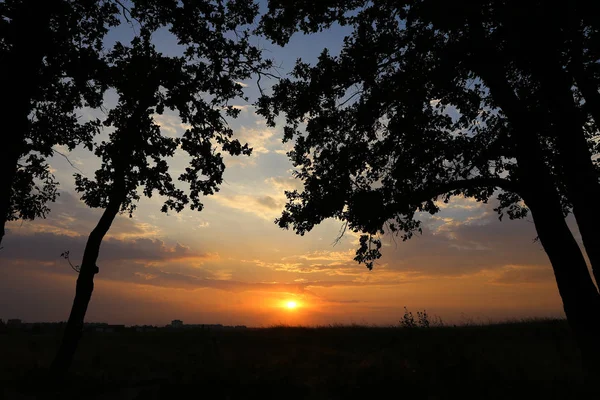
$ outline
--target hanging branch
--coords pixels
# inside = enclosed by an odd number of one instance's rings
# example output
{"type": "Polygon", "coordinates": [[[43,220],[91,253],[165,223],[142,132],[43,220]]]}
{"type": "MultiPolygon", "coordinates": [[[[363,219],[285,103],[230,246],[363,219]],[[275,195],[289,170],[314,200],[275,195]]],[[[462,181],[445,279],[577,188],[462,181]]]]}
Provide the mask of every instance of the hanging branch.
{"type": "Polygon", "coordinates": [[[80,273],[80,266],[78,265],[74,265],[71,263],[69,255],[70,251],[66,251],[62,253],[61,253],[60,257],[66,259],[68,262],[70,266],[75,272],[80,273]]]}

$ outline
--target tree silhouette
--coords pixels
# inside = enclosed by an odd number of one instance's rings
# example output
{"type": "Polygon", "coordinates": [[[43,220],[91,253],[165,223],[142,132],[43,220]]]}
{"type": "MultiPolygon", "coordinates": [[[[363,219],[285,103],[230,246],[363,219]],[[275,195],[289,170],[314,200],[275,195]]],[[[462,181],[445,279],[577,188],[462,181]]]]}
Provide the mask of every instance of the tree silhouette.
{"type": "Polygon", "coordinates": [[[53,153],[53,146],[62,145],[72,150],[77,145],[91,146],[92,139],[99,129],[99,121],[80,122],[76,110],[85,106],[96,107],[100,104],[105,88],[100,78],[102,40],[109,27],[116,24],[118,9],[113,2],[101,0],[76,1],[72,0],[49,0],[41,2],[29,0],[7,0],[0,3],[0,82],[4,92],[0,99],[0,116],[3,122],[3,144],[0,148],[0,243],[4,235],[6,220],[43,218],[49,210],[46,203],[57,198],[56,182],[46,161],[53,153]]]}
{"type": "Polygon", "coordinates": [[[252,45],[247,27],[257,15],[258,7],[251,1],[202,0],[190,2],[167,2],[157,1],[137,1],[127,13],[139,26],[139,33],[129,45],[118,42],[107,56],[109,67],[109,83],[119,96],[118,104],[108,112],[104,126],[111,129],[109,140],[97,144],[94,153],[103,160],[93,179],[76,174],[76,186],[86,204],[104,210],[99,222],[89,236],[79,270],[75,298],[62,343],[53,365],[54,372],[61,375],[68,370],[82,332],[84,318],[92,294],[94,275],[100,271],[96,265],[102,241],[119,212],[127,212],[131,216],[142,193],[150,198],[155,192],[166,198],[161,211],[180,211],[187,205],[194,210],[202,210],[201,196],[214,194],[222,182],[225,165],[219,149],[232,155],[249,155],[252,150],[235,139],[224,117],[236,117],[240,111],[228,103],[233,99],[244,98],[243,87],[237,82],[270,67],[270,61],[261,61],[261,51],[252,45]],[[166,26],[185,49],[182,57],[168,56],[157,51],[152,42],[152,33],[166,26]],[[165,136],[153,116],[166,110],[176,111],[187,128],[181,137],[165,136]],[[176,156],[178,148],[189,156],[189,164],[179,178],[190,190],[179,189],[170,175],[167,159],[176,156]]]}
{"type": "MultiPolygon", "coordinates": [[[[510,73],[529,78],[530,82],[522,82],[523,91],[527,90],[536,97],[537,106],[547,114],[540,120],[546,125],[544,135],[553,142],[558,165],[562,171],[561,177],[591,263],[596,281],[600,283],[600,237],[597,232],[600,215],[595,209],[595,198],[600,195],[597,165],[591,160],[590,147],[595,144],[600,120],[599,68],[597,63],[600,58],[598,51],[598,41],[600,34],[598,21],[590,17],[600,9],[586,2],[569,3],[564,9],[546,7],[540,2],[533,2],[516,14],[501,15],[495,22],[497,27],[504,27],[500,31],[496,30],[490,39],[500,45],[499,56],[513,60],[510,73]]],[[[481,42],[482,46],[490,43],[481,42]]]]}
{"type": "Polygon", "coordinates": [[[597,97],[598,23],[585,18],[591,10],[572,5],[568,24],[541,2],[490,1],[449,3],[436,0],[394,1],[305,1],[289,2],[272,0],[260,27],[264,35],[283,46],[295,31],[309,33],[330,27],[334,23],[351,26],[354,32],[345,39],[339,57],[324,50],[314,67],[299,60],[290,77],[275,85],[272,95],[261,98],[259,108],[272,125],[277,114],[286,113],[285,140],[296,142],[290,154],[305,190],[286,193],[289,202],[277,224],[303,234],[328,217],[344,220],[350,230],[367,233],[361,237],[356,259],[370,267],[381,256],[378,235],[388,231],[401,234],[404,241],[420,230],[419,212],[438,213],[437,199],[447,202],[452,196],[463,195],[486,203],[496,192],[500,217],[520,218],[531,212],[539,238],[551,262],[568,319],[582,349],[588,371],[598,371],[596,359],[600,354],[600,297],[588,271],[584,258],[563,217],[573,209],[595,271],[600,271],[593,247],[598,237],[589,225],[599,214],[590,206],[595,196],[584,197],[585,189],[595,193],[599,180],[591,156],[597,133],[593,103],[597,97]],[[589,86],[570,71],[583,70],[589,86]],[[577,68],[564,68],[570,62],[577,68]]]}

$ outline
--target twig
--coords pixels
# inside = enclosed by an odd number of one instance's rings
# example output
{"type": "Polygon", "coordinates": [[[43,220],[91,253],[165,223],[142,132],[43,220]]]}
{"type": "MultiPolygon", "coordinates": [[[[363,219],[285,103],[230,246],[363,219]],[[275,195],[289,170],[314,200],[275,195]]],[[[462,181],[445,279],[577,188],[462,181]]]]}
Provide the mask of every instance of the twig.
{"type": "Polygon", "coordinates": [[[334,240],[333,244],[334,248],[340,242],[344,235],[347,229],[348,223],[348,221],[345,221],[345,222],[340,229],[338,237],[334,240]]]}
{"type": "Polygon", "coordinates": [[[354,93],[348,98],[341,103],[338,104],[338,107],[341,107],[345,105],[355,97],[358,95],[364,93],[362,92],[364,91],[360,90],[354,93]]]}
{"type": "Polygon", "coordinates": [[[68,262],[70,266],[75,272],[80,273],[80,267],[79,265],[75,266],[71,263],[69,255],[70,251],[65,251],[59,256],[62,258],[66,259],[68,262]]]}
{"type": "Polygon", "coordinates": [[[52,151],[60,155],[66,159],[66,160],[71,166],[72,167],[79,172],[84,176],[85,176],[85,173],[82,171],[71,162],[67,155],[53,148],[52,151]]]}
{"type": "Polygon", "coordinates": [[[141,25],[140,21],[134,18],[131,18],[131,9],[126,6],[119,0],[113,0],[117,5],[121,7],[122,11],[122,14],[126,22],[130,25],[133,30],[135,35],[137,36],[137,34],[138,34],[132,21],[132,19],[135,20],[141,27],[141,25]],[[129,14],[129,17],[126,15],[129,14]]]}

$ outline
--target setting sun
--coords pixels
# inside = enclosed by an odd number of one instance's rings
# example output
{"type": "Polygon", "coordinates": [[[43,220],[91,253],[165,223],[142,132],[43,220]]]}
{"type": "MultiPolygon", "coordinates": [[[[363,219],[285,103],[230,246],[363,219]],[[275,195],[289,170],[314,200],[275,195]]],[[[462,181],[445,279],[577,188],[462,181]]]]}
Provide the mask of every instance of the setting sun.
{"type": "Polygon", "coordinates": [[[290,301],[286,302],[286,308],[291,309],[296,309],[298,307],[298,303],[295,301],[290,301]]]}

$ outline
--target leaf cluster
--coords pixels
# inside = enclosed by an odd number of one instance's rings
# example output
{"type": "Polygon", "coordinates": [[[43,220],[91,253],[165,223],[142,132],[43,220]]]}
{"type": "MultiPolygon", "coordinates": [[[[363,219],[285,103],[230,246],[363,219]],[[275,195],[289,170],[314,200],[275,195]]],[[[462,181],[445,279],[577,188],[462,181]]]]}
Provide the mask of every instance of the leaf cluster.
{"type": "MultiPolygon", "coordinates": [[[[270,1],[270,13],[261,20],[261,31],[277,44],[286,44],[294,32],[313,33],[329,28],[334,23],[352,26],[352,33],[344,39],[340,55],[333,55],[325,48],[314,66],[299,60],[290,75],[275,85],[271,94],[263,96],[258,103],[259,111],[273,126],[278,115],[285,114],[284,141],[293,141],[294,147],[289,156],[297,170],[296,175],[304,183],[304,190],[287,192],[287,204],[277,224],[303,234],[328,217],[346,221],[350,230],[366,233],[360,241],[356,259],[370,267],[380,256],[377,235],[385,232],[400,233],[405,241],[421,229],[420,213],[436,214],[440,209],[439,202],[448,202],[452,196],[467,196],[486,203],[496,193],[499,217],[521,218],[528,214],[522,200],[521,169],[515,158],[515,130],[498,100],[491,94],[487,71],[500,72],[506,79],[498,83],[513,91],[528,114],[536,118],[532,124],[542,143],[543,156],[556,180],[556,186],[563,193],[562,171],[555,162],[556,150],[554,133],[560,121],[542,89],[543,74],[539,59],[561,66],[569,65],[573,57],[572,42],[576,38],[585,49],[583,65],[597,71],[598,52],[593,45],[598,39],[598,24],[585,16],[585,6],[571,7],[574,15],[562,20],[558,11],[535,1],[525,7],[513,1],[488,0],[474,5],[470,2],[449,3],[437,0],[387,1],[293,1],[270,1]]],[[[588,125],[590,146],[597,146],[592,119],[581,103],[579,119],[588,125]]],[[[564,213],[569,212],[570,202],[563,196],[564,213]]]]}
{"type": "Polygon", "coordinates": [[[187,205],[196,210],[204,208],[199,197],[213,194],[219,190],[225,168],[222,151],[232,155],[249,155],[252,149],[233,138],[233,131],[228,127],[226,117],[236,117],[239,112],[229,102],[237,98],[245,99],[242,86],[237,83],[270,66],[270,62],[261,60],[261,51],[250,43],[249,30],[245,26],[252,22],[258,11],[256,5],[250,1],[223,2],[206,0],[185,2],[151,1],[134,1],[129,15],[139,23],[139,33],[130,44],[117,43],[106,57],[109,73],[108,85],[115,90],[119,97],[118,104],[108,112],[103,124],[106,129],[111,129],[109,140],[100,142],[93,151],[102,159],[102,165],[93,178],[76,175],[77,190],[83,193],[82,198],[89,206],[106,208],[111,201],[119,201],[122,210],[132,214],[141,195],[149,197],[156,193],[166,198],[161,211],[180,211],[187,205]],[[183,56],[172,56],[159,52],[152,42],[152,34],[162,28],[169,29],[183,49],[183,56]],[[156,118],[167,111],[177,113],[186,131],[179,137],[165,135],[156,118]],[[190,187],[187,191],[178,186],[169,172],[168,158],[185,156],[189,158],[189,164],[177,179],[190,187]]]}

